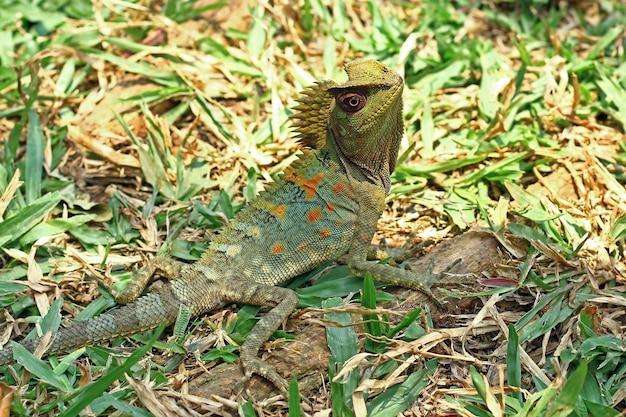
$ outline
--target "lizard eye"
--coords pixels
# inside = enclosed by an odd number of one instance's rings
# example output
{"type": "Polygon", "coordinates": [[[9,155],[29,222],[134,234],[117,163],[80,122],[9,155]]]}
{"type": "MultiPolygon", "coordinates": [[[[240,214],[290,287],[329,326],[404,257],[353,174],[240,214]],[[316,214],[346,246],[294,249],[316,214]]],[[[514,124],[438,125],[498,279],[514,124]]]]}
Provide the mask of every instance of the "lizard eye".
{"type": "Polygon", "coordinates": [[[337,95],[337,102],[339,106],[342,110],[350,113],[354,113],[360,111],[365,105],[367,100],[365,95],[353,92],[348,92],[337,95]]]}

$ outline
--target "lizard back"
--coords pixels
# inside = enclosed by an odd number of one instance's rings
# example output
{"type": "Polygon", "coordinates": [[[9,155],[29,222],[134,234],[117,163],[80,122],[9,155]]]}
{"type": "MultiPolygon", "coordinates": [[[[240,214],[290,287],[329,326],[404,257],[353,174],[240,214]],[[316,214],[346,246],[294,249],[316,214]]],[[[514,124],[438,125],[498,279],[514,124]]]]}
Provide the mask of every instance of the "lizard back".
{"type": "Polygon", "coordinates": [[[353,188],[351,179],[326,151],[318,150],[306,150],[304,154],[285,171],[267,190],[260,193],[254,203],[243,208],[221,234],[214,239],[198,263],[202,268],[209,268],[219,276],[233,276],[238,279],[249,280],[270,285],[275,285],[287,279],[308,271],[347,252],[352,238],[352,234],[359,210],[359,203],[349,196],[353,188]]]}

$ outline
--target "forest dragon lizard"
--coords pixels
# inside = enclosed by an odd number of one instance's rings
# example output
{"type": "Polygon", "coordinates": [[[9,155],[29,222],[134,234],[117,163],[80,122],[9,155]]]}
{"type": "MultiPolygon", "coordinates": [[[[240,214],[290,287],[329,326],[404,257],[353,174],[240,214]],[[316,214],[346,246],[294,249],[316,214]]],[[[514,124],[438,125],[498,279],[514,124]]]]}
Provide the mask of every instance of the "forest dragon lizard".
{"type": "MultiPolygon", "coordinates": [[[[218,309],[230,302],[273,307],[253,328],[240,350],[240,356],[246,379],[256,373],[270,380],[283,394],[287,394],[287,381],[258,357],[259,349],[296,308],[298,301],[296,292],[276,285],[347,253],[349,266],[354,274],[360,276],[370,273],[374,280],[419,290],[435,300],[429,288],[431,276],[368,261],[367,256],[390,186],[390,175],[394,170],[403,131],[402,102],[403,81],[402,77],[377,60],[348,63],[345,68],[350,80],[343,84],[327,81],[317,83],[304,91],[292,119],[304,148],[303,153],[270,187],[244,208],[210,244],[209,248],[195,264],[187,264],[165,257],[156,257],[140,270],[125,290],[115,298],[122,306],[85,321],[76,322],[53,335],[51,345],[46,354],[56,354],[154,329],[164,322],[173,324],[182,308],[194,316],[218,309]],[[172,279],[145,295],[141,295],[156,272],[161,276],[172,279]]],[[[0,365],[13,361],[12,347],[6,345],[0,352],[0,365]]],[[[33,352],[39,340],[23,344],[33,352]]]]}

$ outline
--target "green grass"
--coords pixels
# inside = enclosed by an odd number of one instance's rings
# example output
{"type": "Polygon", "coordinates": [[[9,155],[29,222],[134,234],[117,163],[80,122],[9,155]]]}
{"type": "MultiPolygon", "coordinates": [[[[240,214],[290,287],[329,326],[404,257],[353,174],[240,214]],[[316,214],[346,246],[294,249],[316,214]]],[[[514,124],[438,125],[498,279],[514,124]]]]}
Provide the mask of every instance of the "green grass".
{"type": "MultiPolygon", "coordinates": [[[[298,144],[290,137],[288,118],[296,93],[316,79],[342,79],[342,61],[374,57],[401,71],[406,81],[405,112],[407,131],[379,235],[393,240],[399,233],[442,241],[478,228],[489,232],[500,244],[500,254],[473,293],[457,288],[442,291],[460,300],[445,318],[423,305],[394,316],[387,308],[412,297],[406,292],[394,293],[350,276],[345,266],[315,272],[295,281],[302,307],[327,308],[324,320],[343,324],[327,327],[330,381],[318,396],[300,391],[300,397],[313,401],[315,412],[330,407],[334,415],[379,416],[447,414],[470,416],[614,416],[626,409],[625,286],[624,277],[626,124],[626,7],[617,1],[589,2],[579,8],[547,1],[505,2],[436,1],[402,2],[308,0],[251,5],[214,16],[227,2],[201,7],[192,1],[165,1],[146,8],[144,3],[0,0],[0,307],[6,320],[0,341],[30,339],[76,319],[90,318],[115,305],[113,299],[92,277],[121,288],[133,277],[131,269],[148,256],[167,254],[186,261],[196,261],[215,232],[292,160],[298,144]],[[301,287],[315,274],[314,284],[301,287]]],[[[9,411],[14,416],[75,415],[88,407],[94,415],[150,415],[142,394],[123,374],[155,384],[150,393],[174,391],[172,379],[185,366],[186,344],[195,340],[183,316],[171,339],[148,335],[112,343],[139,349],[126,359],[115,348],[89,347],[64,357],[38,359],[18,348],[21,364],[0,368],[0,381],[16,390],[9,411]]],[[[236,360],[236,348],[222,340],[241,343],[256,321],[257,308],[244,307],[234,319],[192,319],[189,327],[222,333],[213,346],[197,353],[208,365],[236,360]]],[[[290,402],[267,405],[240,403],[243,415],[272,412],[294,415],[312,411],[298,405],[293,394],[290,402]]]]}

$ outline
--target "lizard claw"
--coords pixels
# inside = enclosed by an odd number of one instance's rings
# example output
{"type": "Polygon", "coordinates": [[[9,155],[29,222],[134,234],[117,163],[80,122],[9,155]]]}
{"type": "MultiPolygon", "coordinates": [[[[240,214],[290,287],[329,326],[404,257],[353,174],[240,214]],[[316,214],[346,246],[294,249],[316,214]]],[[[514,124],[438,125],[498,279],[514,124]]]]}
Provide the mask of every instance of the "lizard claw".
{"type": "MultiPolygon", "coordinates": [[[[453,285],[457,283],[446,283],[441,281],[441,276],[448,273],[452,268],[460,262],[460,259],[458,259],[446,267],[443,271],[435,273],[433,271],[435,265],[434,258],[431,258],[424,274],[422,275],[426,278],[420,291],[426,295],[435,303],[437,307],[442,308],[444,304],[441,300],[431,289],[432,286],[447,286],[447,284],[453,285]]],[[[413,271],[412,267],[410,265],[406,265],[406,269],[413,271]]]]}
{"type": "Polygon", "coordinates": [[[451,281],[446,282],[441,280],[441,276],[445,274],[448,275],[453,268],[461,262],[460,258],[449,264],[443,271],[436,273],[433,272],[434,266],[434,259],[431,259],[427,268],[423,275],[427,278],[424,286],[421,290],[425,295],[429,296],[438,307],[442,307],[444,303],[440,302],[440,298],[435,296],[431,289],[431,286],[446,287],[462,284],[469,284],[477,282],[466,274],[465,276],[457,276],[453,282],[451,281]]]}
{"type": "MultiPolygon", "coordinates": [[[[235,386],[235,391],[237,396],[241,396],[245,388],[246,382],[255,374],[263,377],[273,384],[280,393],[284,400],[289,400],[289,382],[277,373],[271,366],[259,359],[257,359],[250,361],[246,361],[244,367],[244,376],[235,386]]],[[[313,403],[307,398],[301,396],[299,400],[312,407],[313,403]]]]}
{"type": "Polygon", "coordinates": [[[252,360],[247,360],[243,366],[245,371],[243,379],[236,384],[236,391],[241,394],[247,381],[255,374],[263,377],[273,384],[278,390],[286,401],[289,397],[289,385],[287,381],[274,370],[271,366],[259,359],[252,360]]]}
{"type": "Polygon", "coordinates": [[[431,239],[428,239],[419,243],[412,248],[409,248],[409,245],[413,238],[414,234],[412,232],[409,238],[401,248],[401,252],[397,254],[392,259],[399,264],[405,261],[414,257],[426,247],[433,244],[435,242],[431,239]]]}
{"type": "Polygon", "coordinates": [[[459,258],[447,266],[444,270],[436,274],[432,272],[434,265],[434,259],[431,260],[427,269],[427,274],[432,277],[440,277],[445,274],[446,275],[454,275],[455,279],[454,281],[449,281],[449,282],[437,280],[437,285],[442,287],[446,287],[461,284],[472,284],[476,283],[476,279],[474,279],[469,275],[473,274],[451,274],[450,271],[463,260],[459,258]]]}

